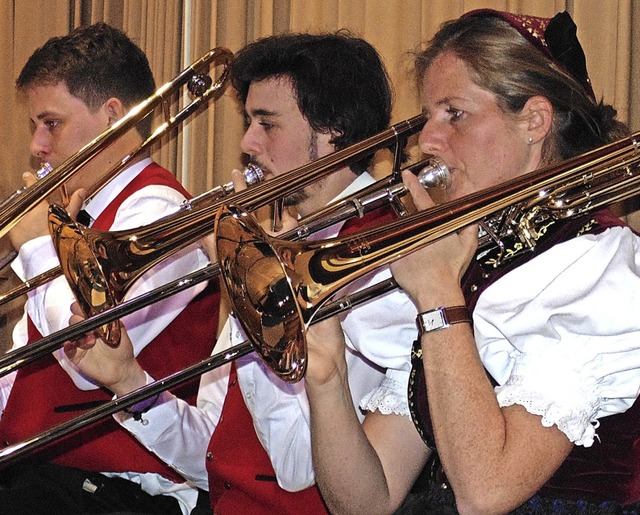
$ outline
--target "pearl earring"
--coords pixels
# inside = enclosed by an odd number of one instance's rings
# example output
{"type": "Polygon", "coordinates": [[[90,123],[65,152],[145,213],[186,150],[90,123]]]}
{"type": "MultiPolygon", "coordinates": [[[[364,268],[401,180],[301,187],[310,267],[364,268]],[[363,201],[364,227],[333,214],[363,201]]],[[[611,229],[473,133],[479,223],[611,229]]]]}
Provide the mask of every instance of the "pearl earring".
{"type": "Polygon", "coordinates": [[[533,143],[533,139],[534,138],[530,137],[528,139],[528,144],[532,144],[533,143]]]}

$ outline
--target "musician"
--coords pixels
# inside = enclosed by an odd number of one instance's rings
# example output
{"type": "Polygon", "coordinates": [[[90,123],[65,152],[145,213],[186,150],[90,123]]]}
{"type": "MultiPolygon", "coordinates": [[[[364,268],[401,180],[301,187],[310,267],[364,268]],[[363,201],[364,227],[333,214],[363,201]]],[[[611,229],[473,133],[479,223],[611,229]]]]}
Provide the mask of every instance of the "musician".
{"type": "MultiPolygon", "coordinates": [[[[303,382],[291,384],[277,378],[255,354],[202,376],[198,412],[168,394],[162,394],[144,414],[145,426],[123,412],[116,416],[129,431],[202,488],[209,487],[214,513],[325,513],[325,508],[314,484],[308,420],[310,415],[303,382]]],[[[240,144],[243,151],[270,176],[276,176],[377,133],[388,127],[391,107],[391,92],[384,66],[373,47],[361,39],[341,32],[317,35],[296,34],[267,37],[239,50],[231,67],[231,79],[244,108],[248,128],[240,144]]],[[[344,329],[353,342],[376,341],[379,354],[386,347],[389,369],[386,378],[351,349],[347,352],[354,404],[366,410],[382,410],[390,415],[404,411],[409,425],[406,385],[411,364],[408,359],[415,309],[407,297],[397,293],[367,309],[359,308],[344,318],[344,329]]],[[[108,349],[91,339],[68,346],[69,355],[86,372],[119,396],[150,381],[125,348],[108,349]],[[126,372],[105,375],[110,370],[126,372]],[[107,366],[108,359],[119,365],[107,366]]],[[[370,157],[286,197],[286,203],[302,216],[313,213],[333,199],[351,193],[374,182],[367,170],[370,157]]],[[[247,339],[232,318],[222,331],[215,351],[247,339]]],[[[329,228],[323,237],[392,218],[388,209],[363,220],[329,228]]],[[[363,412],[352,404],[350,409],[362,418],[363,412]]],[[[296,222],[290,217],[285,217],[286,225],[296,222]]]]}
{"type": "MultiPolygon", "coordinates": [[[[101,22],[49,40],[30,56],[15,83],[27,104],[33,132],[30,151],[38,160],[58,166],[123,117],[134,106],[154,93],[156,85],[145,54],[126,34],[101,22]]],[[[198,490],[108,419],[87,430],[47,447],[36,459],[2,472],[0,513],[101,513],[115,511],[186,513],[197,504],[198,490]]],[[[68,209],[76,213],[81,206],[86,213],[82,223],[101,230],[116,230],[144,226],[177,209],[189,195],[169,171],[154,163],[146,152],[134,158],[127,168],[96,193],[96,186],[111,167],[140,144],[150,133],[150,116],[103,151],[65,185],[72,197],[68,209]]],[[[77,371],[61,350],[1,380],[3,414],[0,423],[0,440],[5,445],[20,442],[110,399],[111,395],[89,378],[77,371]]],[[[134,353],[152,374],[162,377],[209,356],[215,339],[219,301],[218,281],[205,288],[204,283],[122,319],[133,344],[134,353]]],[[[14,331],[14,349],[67,326],[74,297],[65,278],[61,277],[31,292],[25,306],[25,315],[14,331]]],[[[59,264],[47,226],[48,204],[37,205],[9,234],[19,254],[12,267],[24,281],[59,264]]],[[[126,296],[137,296],[209,263],[207,256],[198,246],[191,246],[146,272],[126,296]]],[[[175,393],[195,403],[196,381],[175,393]]],[[[29,185],[36,179],[25,173],[25,182],[29,185]]]]}
{"type": "MultiPolygon", "coordinates": [[[[496,245],[478,246],[478,226],[467,227],[393,264],[393,275],[421,312],[411,388],[416,422],[427,443],[417,446],[401,428],[381,425],[374,435],[355,424],[347,394],[341,336],[333,321],[312,326],[309,331],[310,357],[306,385],[311,408],[314,460],[319,485],[330,508],[341,513],[385,513],[393,510],[409,487],[402,469],[413,465],[426,445],[436,448],[441,465],[435,464],[428,489],[404,513],[624,513],[637,513],[640,490],[637,448],[640,375],[640,320],[635,312],[640,292],[640,238],[605,209],[565,221],[532,219],[541,235],[533,251],[526,251],[519,241],[500,235],[505,247],[501,258],[496,245]],[[450,323],[446,326],[433,310],[443,307],[450,323]]],[[[429,116],[419,139],[422,151],[441,157],[452,172],[452,185],[446,198],[453,200],[603,145],[627,134],[626,127],[615,119],[615,109],[595,99],[574,24],[567,12],[550,20],[481,9],[445,24],[416,60],[424,111],[429,116]]],[[[434,205],[408,174],[404,179],[420,209],[434,205]]]]}

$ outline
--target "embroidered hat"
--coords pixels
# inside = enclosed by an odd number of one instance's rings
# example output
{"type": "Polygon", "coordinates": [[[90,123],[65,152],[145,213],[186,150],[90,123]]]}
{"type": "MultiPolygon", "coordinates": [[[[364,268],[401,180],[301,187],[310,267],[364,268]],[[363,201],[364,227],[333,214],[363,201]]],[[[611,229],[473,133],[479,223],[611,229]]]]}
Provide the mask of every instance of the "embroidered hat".
{"type": "Polygon", "coordinates": [[[506,21],[537,49],[563,68],[579,82],[591,98],[595,100],[595,95],[587,72],[585,55],[577,36],[577,28],[571,17],[566,11],[558,13],[552,18],[545,18],[499,11],[491,9],[479,9],[464,13],[461,17],[482,16],[496,16],[506,21]]]}

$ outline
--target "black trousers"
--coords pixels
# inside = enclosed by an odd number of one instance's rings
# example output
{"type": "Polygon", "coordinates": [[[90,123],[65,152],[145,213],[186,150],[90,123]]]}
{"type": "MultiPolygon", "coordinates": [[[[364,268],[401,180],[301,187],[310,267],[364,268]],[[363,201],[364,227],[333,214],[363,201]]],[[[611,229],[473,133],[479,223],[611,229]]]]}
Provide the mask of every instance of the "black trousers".
{"type": "Polygon", "coordinates": [[[163,495],[153,496],[143,491],[137,483],[120,478],[111,478],[99,473],[45,463],[26,461],[4,470],[0,471],[0,514],[23,515],[38,515],[107,514],[117,515],[150,514],[183,515],[180,506],[175,498],[163,495]]]}

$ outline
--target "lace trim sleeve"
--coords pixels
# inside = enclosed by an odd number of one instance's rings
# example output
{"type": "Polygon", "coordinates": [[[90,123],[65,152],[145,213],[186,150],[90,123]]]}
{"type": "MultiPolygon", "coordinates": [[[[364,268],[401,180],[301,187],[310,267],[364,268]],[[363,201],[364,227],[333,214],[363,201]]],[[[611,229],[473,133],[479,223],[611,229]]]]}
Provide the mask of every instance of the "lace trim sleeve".
{"type": "Polygon", "coordinates": [[[378,410],[383,414],[393,414],[405,416],[410,416],[407,388],[408,388],[409,372],[397,370],[388,370],[381,384],[363,397],[360,403],[360,408],[366,411],[374,412],[378,410]]]}
{"type": "Polygon", "coordinates": [[[543,426],[548,427],[555,425],[575,444],[590,447],[593,443],[599,423],[596,418],[601,394],[601,387],[598,380],[588,372],[568,367],[563,364],[564,360],[540,359],[520,353],[513,353],[514,358],[512,373],[505,384],[495,388],[499,405],[504,407],[516,404],[522,405],[528,412],[541,416],[543,426]]]}

